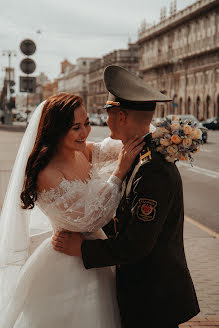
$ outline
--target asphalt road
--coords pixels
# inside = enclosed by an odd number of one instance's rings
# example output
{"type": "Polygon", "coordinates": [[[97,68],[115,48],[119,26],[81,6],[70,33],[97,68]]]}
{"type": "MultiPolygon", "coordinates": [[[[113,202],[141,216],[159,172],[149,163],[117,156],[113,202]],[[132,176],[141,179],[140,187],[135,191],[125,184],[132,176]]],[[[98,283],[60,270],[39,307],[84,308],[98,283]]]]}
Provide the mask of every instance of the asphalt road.
{"type": "MultiPolygon", "coordinates": [[[[218,233],[219,233],[219,131],[209,131],[208,143],[202,146],[202,151],[198,154],[194,156],[193,168],[189,163],[180,162],[182,163],[177,164],[181,173],[184,187],[185,214],[200,223],[218,233]]],[[[1,189],[7,188],[2,184],[6,185],[9,174],[13,164],[19,144],[23,134],[22,132],[16,132],[4,131],[0,129],[0,181],[1,189]]],[[[99,127],[93,126],[89,139],[96,142],[100,141],[109,135],[109,131],[108,127],[99,127]]],[[[2,202],[4,190],[0,194],[0,207],[2,202]]]]}

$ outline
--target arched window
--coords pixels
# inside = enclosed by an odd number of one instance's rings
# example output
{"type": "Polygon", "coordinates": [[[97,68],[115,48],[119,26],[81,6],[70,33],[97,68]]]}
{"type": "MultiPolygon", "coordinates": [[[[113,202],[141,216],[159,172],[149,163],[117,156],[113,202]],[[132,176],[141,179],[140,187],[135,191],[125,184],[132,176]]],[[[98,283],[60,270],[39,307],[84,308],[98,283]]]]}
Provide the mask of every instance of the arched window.
{"type": "Polygon", "coordinates": [[[210,116],[210,111],[209,113],[210,107],[210,96],[208,95],[206,99],[206,118],[209,118],[210,116]]]}
{"type": "Polygon", "coordinates": [[[199,120],[200,116],[200,98],[198,95],[196,102],[196,116],[199,120]]]}
{"type": "Polygon", "coordinates": [[[216,112],[216,117],[219,117],[219,94],[217,97],[217,100],[216,109],[217,107],[216,112]]]}
{"type": "Polygon", "coordinates": [[[161,113],[160,117],[164,118],[165,114],[165,109],[163,103],[161,106],[161,113]]]}
{"type": "Polygon", "coordinates": [[[179,103],[179,112],[178,112],[180,116],[182,113],[182,98],[180,98],[179,103]]]}
{"type": "Polygon", "coordinates": [[[191,114],[191,101],[190,97],[188,97],[187,108],[187,114],[191,114]]]}
{"type": "Polygon", "coordinates": [[[173,104],[173,112],[174,114],[178,114],[178,105],[177,94],[174,94],[173,99],[172,106],[173,104]]]}

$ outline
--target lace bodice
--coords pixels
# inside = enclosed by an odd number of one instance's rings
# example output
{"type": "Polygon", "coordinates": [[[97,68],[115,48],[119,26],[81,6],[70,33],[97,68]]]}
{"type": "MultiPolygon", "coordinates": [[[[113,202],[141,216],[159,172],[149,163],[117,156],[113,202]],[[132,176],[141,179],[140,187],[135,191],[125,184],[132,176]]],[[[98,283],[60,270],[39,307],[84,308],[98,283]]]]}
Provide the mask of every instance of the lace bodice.
{"type": "MultiPolygon", "coordinates": [[[[86,181],[78,180],[71,180],[63,179],[61,183],[55,188],[48,191],[39,192],[38,197],[37,204],[45,214],[49,217],[52,226],[55,231],[64,229],[72,231],[85,232],[94,232],[109,222],[113,216],[120,200],[120,193],[121,181],[116,177],[111,175],[115,167],[119,152],[122,146],[121,141],[115,141],[109,138],[100,143],[94,144],[92,159],[92,167],[89,173],[89,177],[86,181]]],[[[78,157],[83,167],[83,160],[78,157]]]]}

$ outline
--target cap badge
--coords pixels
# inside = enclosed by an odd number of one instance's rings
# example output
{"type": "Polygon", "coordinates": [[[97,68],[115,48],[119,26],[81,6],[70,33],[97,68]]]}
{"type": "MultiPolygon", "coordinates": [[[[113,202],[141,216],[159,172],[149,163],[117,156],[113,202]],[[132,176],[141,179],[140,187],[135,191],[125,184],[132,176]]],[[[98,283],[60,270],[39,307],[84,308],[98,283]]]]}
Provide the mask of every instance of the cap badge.
{"type": "Polygon", "coordinates": [[[107,105],[111,105],[119,107],[120,106],[120,102],[107,101],[106,103],[107,105]]]}

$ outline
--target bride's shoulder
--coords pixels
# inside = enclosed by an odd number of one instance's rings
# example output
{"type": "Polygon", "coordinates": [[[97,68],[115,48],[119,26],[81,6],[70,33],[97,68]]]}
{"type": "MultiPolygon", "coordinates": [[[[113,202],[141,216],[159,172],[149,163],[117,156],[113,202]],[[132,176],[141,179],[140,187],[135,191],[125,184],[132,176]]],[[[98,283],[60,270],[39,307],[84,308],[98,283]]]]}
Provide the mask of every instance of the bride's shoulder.
{"type": "Polygon", "coordinates": [[[87,142],[86,145],[84,152],[83,152],[85,156],[89,162],[92,162],[92,155],[94,147],[94,143],[92,142],[87,142]]]}
{"type": "Polygon", "coordinates": [[[59,186],[62,181],[64,177],[63,173],[59,170],[55,168],[51,167],[47,167],[39,173],[37,180],[37,188],[39,192],[46,191],[48,191],[59,186]]]}

